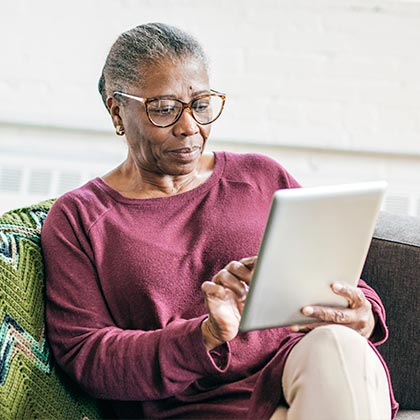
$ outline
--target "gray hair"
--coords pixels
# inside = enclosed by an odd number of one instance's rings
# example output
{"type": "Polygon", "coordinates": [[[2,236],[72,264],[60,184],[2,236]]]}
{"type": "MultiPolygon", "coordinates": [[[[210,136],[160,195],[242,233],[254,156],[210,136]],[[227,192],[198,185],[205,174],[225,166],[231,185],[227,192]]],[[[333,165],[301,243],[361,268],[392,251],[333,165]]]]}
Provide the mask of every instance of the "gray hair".
{"type": "Polygon", "coordinates": [[[98,89],[106,106],[106,99],[114,91],[123,90],[128,84],[142,84],[144,74],[149,66],[167,59],[176,60],[181,58],[192,57],[202,62],[208,71],[208,61],[203,49],[196,39],[187,33],[175,27],[161,23],[148,23],[133,28],[121,34],[112,46],[106,59],[98,85],[98,89]]]}

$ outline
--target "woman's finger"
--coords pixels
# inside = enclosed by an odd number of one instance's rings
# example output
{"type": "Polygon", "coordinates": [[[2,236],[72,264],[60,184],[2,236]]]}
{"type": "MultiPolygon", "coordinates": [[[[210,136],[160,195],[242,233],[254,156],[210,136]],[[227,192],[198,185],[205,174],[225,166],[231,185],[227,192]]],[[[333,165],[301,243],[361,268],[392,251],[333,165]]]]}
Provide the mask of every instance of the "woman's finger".
{"type": "MultiPolygon", "coordinates": [[[[250,268],[246,265],[239,261],[232,261],[226,265],[225,269],[227,270],[236,277],[240,280],[241,280],[248,284],[250,283],[252,276],[252,272],[250,268]]],[[[248,264],[253,264],[250,262],[248,262],[248,264]]]]}
{"type": "Polygon", "coordinates": [[[302,332],[306,333],[312,330],[317,327],[325,325],[327,325],[327,323],[323,322],[313,322],[315,323],[303,324],[298,324],[292,325],[289,327],[292,332],[302,332]]]}
{"type": "Polygon", "coordinates": [[[307,306],[302,309],[303,315],[319,319],[325,322],[341,324],[349,324],[355,321],[355,315],[352,309],[348,309],[341,307],[315,306],[307,306]]]}
{"type": "Polygon", "coordinates": [[[337,283],[332,283],[332,289],[335,293],[344,297],[349,303],[349,308],[357,308],[363,306],[366,300],[366,299],[361,289],[357,287],[345,284],[337,283]]]}
{"type": "Polygon", "coordinates": [[[249,270],[253,270],[255,266],[257,260],[257,256],[252,256],[254,257],[247,257],[240,260],[239,262],[246,266],[249,270]]]}
{"type": "Polygon", "coordinates": [[[211,281],[206,281],[202,283],[201,288],[204,293],[208,296],[215,297],[215,298],[223,300],[225,297],[225,291],[224,287],[217,284],[211,281]]]}
{"type": "Polygon", "coordinates": [[[247,283],[245,279],[244,280],[239,278],[233,274],[226,268],[217,273],[213,278],[212,281],[216,284],[220,285],[231,290],[240,300],[244,300],[246,297],[248,291],[246,287],[245,287],[247,283]]]}

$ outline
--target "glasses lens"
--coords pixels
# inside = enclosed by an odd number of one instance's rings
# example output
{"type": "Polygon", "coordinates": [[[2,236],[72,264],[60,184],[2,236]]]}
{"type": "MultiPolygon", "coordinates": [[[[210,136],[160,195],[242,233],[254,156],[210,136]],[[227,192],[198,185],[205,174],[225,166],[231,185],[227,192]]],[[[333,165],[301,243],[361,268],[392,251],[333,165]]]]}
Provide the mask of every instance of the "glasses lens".
{"type": "Polygon", "coordinates": [[[223,106],[223,99],[215,94],[211,94],[213,95],[208,95],[198,98],[192,102],[191,107],[194,117],[199,123],[203,124],[207,124],[214,121],[221,113],[223,106]]]}
{"type": "Polygon", "coordinates": [[[147,103],[149,117],[153,124],[164,127],[170,125],[175,121],[182,110],[182,105],[178,102],[174,100],[170,99],[157,99],[151,101],[147,103]]]}

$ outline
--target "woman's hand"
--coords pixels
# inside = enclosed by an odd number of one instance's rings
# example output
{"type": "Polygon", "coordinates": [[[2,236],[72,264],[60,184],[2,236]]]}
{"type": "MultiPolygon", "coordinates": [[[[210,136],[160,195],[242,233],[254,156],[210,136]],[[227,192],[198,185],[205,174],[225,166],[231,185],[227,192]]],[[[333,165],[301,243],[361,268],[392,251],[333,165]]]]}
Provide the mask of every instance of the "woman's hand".
{"type": "Polygon", "coordinates": [[[307,306],[301,309],[303,314],[319,320],[320,321],[309,324],[301,325],[294,325],[290,327],[293,332],[307,332],[320,325],[333,324],[339,324],[347,326],[353,329],[367,339],[371,336],[375,326],[375,319],[372,310],[372,306],[363,293],[361,289],[353,286],[334,283],[331,288],[335,293],[344,297],[350,303],[347,308],[343,307],[313,306],[307,306]]]}
{"type": "Polygon", "coordinates": [[[202,323],[202,331],[206,347],[210,350],[227,341],[231,340],[237,335],[244,305],[248,292],[248,287],[251,281],[253,270],[257,257],[250,257],[237,261],[232,261],[228,264],[212,278],[212,281],[207,281],[202,284],[202,289],[205,299],[205,303],[209,313],[208,318],[202,323]]]}

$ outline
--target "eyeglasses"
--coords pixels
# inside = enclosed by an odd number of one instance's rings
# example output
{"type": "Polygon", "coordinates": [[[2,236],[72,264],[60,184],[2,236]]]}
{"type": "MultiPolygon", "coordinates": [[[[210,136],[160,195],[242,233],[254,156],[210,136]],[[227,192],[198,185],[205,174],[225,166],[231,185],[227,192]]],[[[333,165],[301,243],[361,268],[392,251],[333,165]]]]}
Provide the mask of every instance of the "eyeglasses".
{"type": "Polygon", "coordinates": [[[200,95],[192,99],[188,104],[178,99],[163,97],[143,98],[117,91],[113,92],[114,96],[118,95],[132,99],[145,104],[146,113],[151,123],[156,126],[162,128],[168,127],[176,123],[180,118],[184,110],[188,109],[195,121],[201,125],[206,125],[212,123],[221,115],[224,105],[226,96],[222,93],[210,89],[210,93],[200,95]]]}

